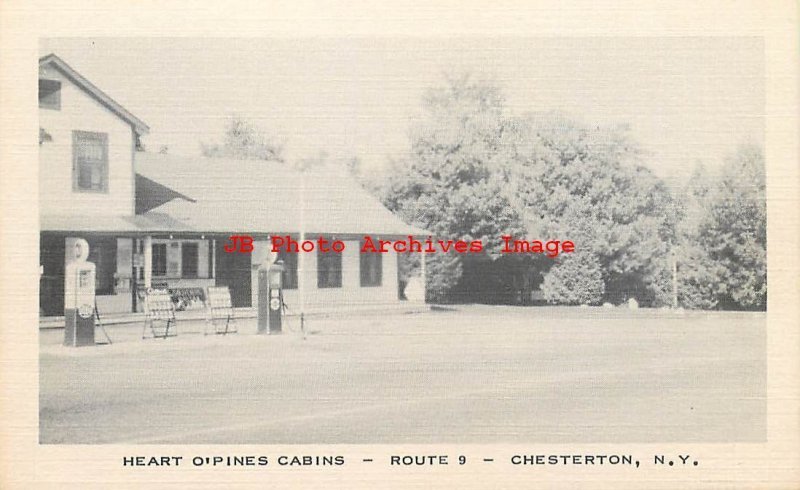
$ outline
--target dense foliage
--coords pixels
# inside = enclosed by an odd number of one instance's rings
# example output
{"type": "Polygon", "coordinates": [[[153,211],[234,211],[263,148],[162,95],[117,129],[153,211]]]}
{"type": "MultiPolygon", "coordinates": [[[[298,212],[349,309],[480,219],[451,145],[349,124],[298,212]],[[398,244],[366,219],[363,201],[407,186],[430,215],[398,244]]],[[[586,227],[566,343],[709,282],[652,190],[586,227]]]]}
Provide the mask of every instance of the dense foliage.
{"type": "Polygon", "coordinates": [[[561,255],[557,260],[556,264],[545,277],[541,287],[546,300],[562,304],[579,305],[596,305],[601,302],[605,291],[605,284],[603,280],[603,274],[600,263],[593,253],[585,251],[566,255],[561,255]]]}
{"type": "Polygon", "coordinates": [[[577,250],[589,252],[599,261],[605,286],[604,299],[617,303],[634,297],[643,304],[660,305],[668,300],[668,262],[664,260],[674,237],[675,220],[670,193],[664,184],[641,163],[641,153],[623,128],[591,127],[555,116],[526,119],[516,124],[521,144],[517,146],[517,158],[509,168],[508,189],[517,195],[516,206],[524,216],[528,233],[549,238],[569,239],[575,242],[577,250]]]}
{"type": "MultiPolygon", "coordinates": [[[[381,194],[385,204],[408,221],[443,239],[482,240],[486,249],[485,255],[428,256],[428,297],[436,301],[481,300],[491,291],[514,290],[507,277],[517,275],[531,278],[532,289],[540,288],[548,302],[571,304],[621,303],[633,297],[642,305],[659,306],[672,304],[672,260],[678,260],[678,295],[681,305],[694,308],[762,308],[766,297],[764,163],[757,149],[745,149],[727,162],[720,179],[674,197],[666,185],[646,167],[643,154],[624,127],[591,126],[556,115],[507,116],[502,93],[495,85],[461,76],[429,91],[423,101],[423,114],[413,124],[409,156],[395,163],[381,194]],[[535,255],[510,257],[500,254],[500,237],[505,234],[520,238],[573,240],[579,253],[554,260],[535,255]],[[481,293],[469,298],[464,292],[481,293]]],[[[414,274],[419,261],[409,257],[401,268],[403,274],[414,274]]]]}
{"type": "MultiPolygon", "coordinates": [[[[578,248],[589,252],[599,262],[603,283],[603,297],[622,301],[632,296],[651,304],[663,302],[669,286],[668,265],[664,258],[674,231],[669,191],[639,160],[641,155],[623,128],[591,128],[557,116],[513,118],[505,114],[502,95],[495,86],[463,77],[430,91],[424,101],[425,113],[413,129],[410,156],[396,165],[384,190],[384,203],[406,219],[440,237],[483,240],[487,250],[487,257],[456,257],[446,261],[451,265],[429,275],[437,297],[456,291],[480,289],[481,284],[463,284],[462,276],[486,284],[497,284],[496,278],[479,278],[465,273],[465,269],[478,265],[469,262],[497,259],[502,234],[523,238],[574,240],[578,248]]],[[[539,275],[533,281],[539,283],[553,265],[552,259],[531,256],[513,258],[518,270],[539,275]]],[[[555,302],[570,302],[571,298],[550,297],[555,302]]],[[[562,268],[560,274],[576,269],[562,268]]]]}
{"type": "MultiPolygon", "coordinates": [[[[673,193],[645,164],[646,157],[624,127],[600,127],[553,114],[508,116],[503,95],[495,84],[461,76],[429,90],[423,98],[422,113],[411,126],[409,155],[393,162],[386,180],[365,172],[357,158],[346,162],[346,170],[406,221],[424,229],[439,239],[481,240],[484,254],[437,253],[426,256],[428,300],[438,302],[461,301],[512,302],[538,290],[547,302],[563,304],[622,303],[633,297],[644,306],[680,305],[688,308],[761,309],[766,308],[766,198],[763,154],[759,148],[745,145],[727,159],[719,175],[711,176],[699,164],[683,189],[673,193]],[[551,259],[538,254],[501,254],[503,234],[524,240],[573,240],[577,252],[551,259]]],[[[283,161],[284,146],[243,119],[232,118],[221,144],[202,145],[205,156],[283,161]]],[[[402,284],[421,270],[419,254],[401,255],[400,278],[402,284]]],[[[306,171],[326,161],[324,153],[291,164],[306,171]]]]}
{"type": "Polygon", "coordinates": [[[681,304],[691,308],[766,309],[766,200],[765,165],[762,151],[756,146],[742,146],[737,152],[728,157],[718,176],[709,178],[701,167],[695,170],[692,180],[682,194],[685,198],[683,211],[687,225],[682,230],[681,253],[679,259],[679,296],[681,304]]]}

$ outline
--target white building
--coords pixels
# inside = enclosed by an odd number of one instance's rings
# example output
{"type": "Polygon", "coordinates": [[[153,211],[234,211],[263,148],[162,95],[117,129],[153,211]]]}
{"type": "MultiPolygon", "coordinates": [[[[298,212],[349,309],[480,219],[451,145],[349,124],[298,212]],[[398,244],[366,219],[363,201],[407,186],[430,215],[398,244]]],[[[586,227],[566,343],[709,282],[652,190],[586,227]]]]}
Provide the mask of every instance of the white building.
{"type": "Polygon", "coordinates": [[[119,105],[54,54],[40,58],[39,88],[40,142],[40,262],[42,266],[40,308],[43,315],[63,315],[65,254],[70,241],[82,237],[90,243],[90,259],[97,267],[96,294],[100,313],[137,312],[141,292],[151,287],[168,287],[180,308],[201,301],[205,286],[228,285],[235,306],[255,306],[257,300],[256,281],[257,267],[268,255],[270,235],[344,240],[347,246],[343,253],[282,254],[286,269],[284,276],[286,303],[298,306],[301,294],[306,306],[395,303],[399,301],[398,257],[395,253],[359,254],[360,242],[366,234],[378,239],[397,239],[425,232],[406,225],[348,177],[328,172],[298,173],[277,162],[174,157],[138,151],[140,137],[148,132],[147,125],[119,105]],[[225,253],[223,245],[232,234],[253,236],[255,248],[252,254],[225,253]]]}

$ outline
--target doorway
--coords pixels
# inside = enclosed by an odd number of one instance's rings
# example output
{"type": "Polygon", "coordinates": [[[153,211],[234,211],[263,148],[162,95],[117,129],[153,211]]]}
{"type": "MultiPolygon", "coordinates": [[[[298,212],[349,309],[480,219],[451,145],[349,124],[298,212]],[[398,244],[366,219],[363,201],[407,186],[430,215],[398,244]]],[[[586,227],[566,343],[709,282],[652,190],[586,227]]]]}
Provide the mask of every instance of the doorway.
{"type": "Polygon", "coordinates": [[[64,286],[65,264],[65,237],[56,235],[42,234],[40,238],[40,267],[41,265],[39,300],[41,316],[60,316],[64,314],[64,286]]]}
{"type": "Polygon", "coordinates": [[[215,286],[228,286],[231,296],[231,300],[234,307],[248,307],[252,306],[251,263],[251,257],[249,253],[226,253],[222,244],[218,243],[216,247],[215,286]]]}

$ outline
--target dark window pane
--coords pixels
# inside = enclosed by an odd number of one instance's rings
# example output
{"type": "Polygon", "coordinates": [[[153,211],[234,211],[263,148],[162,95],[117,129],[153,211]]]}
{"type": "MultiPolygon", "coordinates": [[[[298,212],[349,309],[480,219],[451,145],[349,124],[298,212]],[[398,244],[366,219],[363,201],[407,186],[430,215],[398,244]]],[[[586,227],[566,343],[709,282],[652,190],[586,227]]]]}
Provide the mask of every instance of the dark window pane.
{"type": "Polygon", "coordinates": [[[91,189],[98,190],[102,188],[102,169],[94,165],[90,167],[91,183],[91,189]]]}
{"type": "Polygon", "coordinates": [[[362,287],[372,287],[381,286],[382,282],[382,253],[360,253],[360,278],[362,287]]]}
{"type": "Polygon", "coordinates": [[[324,253],[318,250],[318,288],[336,288],[341,287],[342,260],[341,253],[332,252],[324,253]]]}
{"type": "Polygon", "coordinates": [[[61,105],[61,101],[60,97],[61,93],[61,82],[54,80],[47,80],[39,79],[39,107],[47,109],[60,110],[61,105]]]}
{"type": "Polygon", "coordinates": [[[198,278],[198,244],[191,242],[184,242],[182,245],[182,276],[185,278],[198,278]]]}
{"type": "Polygon", "coordinates": [[[116,260],[117,244],[115,238],[97,238],[86,240],[89,244],[89,256],[87,260],[95,264],[96,272],[95,283],[97,295],[109,295],[114,294],[114,288],[115,282],[114,277],[117,267],[116,260]]]}
{"type": "Polygon", "coordinates": [[[85,165],[79,165],[78,172],[78,187],[82,189],[91,189],[92,175],[91,168],[85,165]]]}
{"type": "Polygon", "coordinates": [[[283,277],[283,285],[284,289],[298,289],[298,253],[292,253],[281,250],[278,255],[278,259],[283,261],[284,268],[283,277]]]}
{"type": "Polygon", "coordinates": [[[167,268],[167,255],[166,251],[167,249],[166,244],[161,243],[152,245],[152,276],[165,276],[167,268]]]}

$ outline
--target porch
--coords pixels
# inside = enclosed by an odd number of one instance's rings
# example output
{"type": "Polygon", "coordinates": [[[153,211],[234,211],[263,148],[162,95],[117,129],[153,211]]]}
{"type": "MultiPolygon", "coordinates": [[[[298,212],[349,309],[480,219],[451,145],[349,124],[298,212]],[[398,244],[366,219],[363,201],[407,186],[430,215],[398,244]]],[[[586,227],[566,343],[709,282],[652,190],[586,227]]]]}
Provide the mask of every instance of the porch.
{"type": "MultiPolygon", "coordinates": [[[[79,237],[88,240],[90,249],[89,261],[96,264],[96,299],[98,312],[105,317],[141,312],[144,292],[149,288],[168,289],[179,312],[203,311],[205,302],[205,289],[210,286],[225,286],[229,288],[234,307],[245,309],[257,306],[257,268],[266,260],[273,260],[267,234],[253,235],[254,250],[250,253],[227,253],[224,249],[230,235],[239,233],[208,234],[202,233],[108,233],[94,232],[43,232],[41,236],[41,269],[40,318],[63,316],[65,266],[71,259],[66,252],[79,237]]],[[[359,253],[361,235],[335,235],[348,245],[342,253],[279,253],[277,257],[284,261],[284,298],[289,311],[324,309],[330,311],[378,306],[384,308],[400,304],[398,255],[394,253],[364,254],[359,253]]]]}
{"type": "Polygon", "coordinates": [[[144,235],[135,232],[123,234],[95,232],[72,232],[56,233],[42,232],[40,243],[40,317],[59,317],[63,315],[65,267],[73,259],[67,252],[78,237],[88,240],[90,251],[88,260],[96,265],[96,298],[97,308],[101,315],[123,315],[142,311],[143,294],[150,288],[169,289],[179,310],[203,310],[205,289],[210,286],[227,286],[230,290],[235,307],[250,307],[252,297],[250,284],[252,264],[249,255],[223,253],[221,244],[227,239],[220,235],[190,234],[160,234],[144,235]]]}

